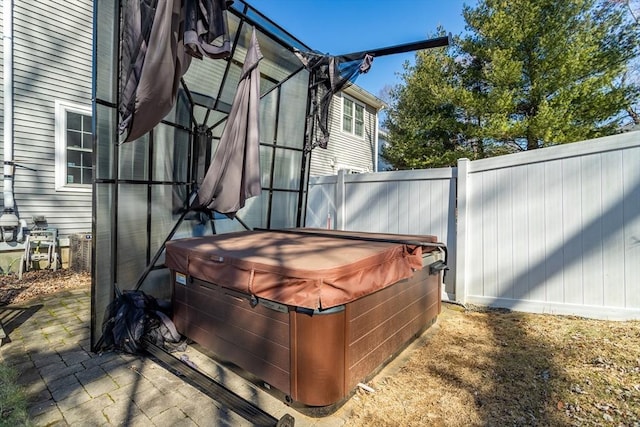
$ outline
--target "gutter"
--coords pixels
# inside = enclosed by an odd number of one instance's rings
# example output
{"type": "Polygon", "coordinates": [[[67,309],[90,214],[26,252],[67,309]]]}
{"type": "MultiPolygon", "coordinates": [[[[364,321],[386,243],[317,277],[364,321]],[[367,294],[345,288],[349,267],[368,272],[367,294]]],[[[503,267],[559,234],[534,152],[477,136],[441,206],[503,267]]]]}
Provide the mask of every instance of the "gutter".
{"type": "Polygon", "coordinates": [[[13,141],[14,137],[13,116],[14,107],[13,86],[13,0],[4,0],[3,5],[3,62],[4,116],[3,153],[4,158],[3,167],[4,178],[3,183],[3,195],[4,209],[0,219],[0,232],[3,241],[13,241],[15,237],[15,231],[20,223],[15,213],[14,186],[14,169],[13,141]]]}

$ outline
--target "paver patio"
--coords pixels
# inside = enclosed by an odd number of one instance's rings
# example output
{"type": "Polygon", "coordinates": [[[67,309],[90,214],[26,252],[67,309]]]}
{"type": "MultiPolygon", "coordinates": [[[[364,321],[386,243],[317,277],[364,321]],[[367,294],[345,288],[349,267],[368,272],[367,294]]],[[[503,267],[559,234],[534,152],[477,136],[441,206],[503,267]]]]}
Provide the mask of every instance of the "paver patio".
{"type": "MultiPolygon", "coordinates": [[[[90,351],[90,290],[84,288],[64,291],[44,297],[24,306],[0,307],[0,313],[8,338],[0,350],[0,360],[13,366],[20,372],[19,382],[26,390],[29,400],[29,415],[36,425],[59,426],[71,425],[186,426],[236,426],[251,425],[248,421],[224,407],[207,395],[150,358],[110,352],[99,354],[90,351]]],[[[331,416],[323,418],[306,417],[190,347],[186,354],[208,375],[278,419],[287,413],[294,416],[296,426],[342,426],[349,412],[348,403],[331,416]]]]}

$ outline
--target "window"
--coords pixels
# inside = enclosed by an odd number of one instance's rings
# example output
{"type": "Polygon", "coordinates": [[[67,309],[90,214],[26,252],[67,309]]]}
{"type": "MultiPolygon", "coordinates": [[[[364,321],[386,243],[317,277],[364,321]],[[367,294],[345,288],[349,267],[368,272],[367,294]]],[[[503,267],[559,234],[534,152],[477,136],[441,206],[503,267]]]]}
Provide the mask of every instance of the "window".
{"type": "Polygon", "coordinates": [[[364,136],[364,106],[355,102],[349,98],[343,97],[343,104],[342,127],[343,131],[349,133],[362,137],[364,136]]]}
{"type": "Polygon", "coordinates": [[[56,101],[55,110],[56,154],[56,191],[91,191],[93,154],[92,149],[92,138],[91,111],[90,107],[60,101],[56,101]]]}

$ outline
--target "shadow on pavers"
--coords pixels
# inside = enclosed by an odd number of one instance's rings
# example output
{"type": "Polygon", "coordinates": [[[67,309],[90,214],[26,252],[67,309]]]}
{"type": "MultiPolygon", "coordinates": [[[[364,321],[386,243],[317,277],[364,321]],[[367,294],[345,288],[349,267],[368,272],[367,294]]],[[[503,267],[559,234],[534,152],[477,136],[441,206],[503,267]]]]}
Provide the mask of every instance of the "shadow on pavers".
{"type": "Polygon", "coordinates": [[[6,363],[20,373],[17,382],[25,391],[28,401],[29,417],[34,425],[174,425],[186,422],[197,425],[217,425],[222,426],[243,425],[241,419],[219,407],[212,400],[146,357],[113,352],[95,353],[90,349],[89,294],[79,291],[63,293],[40,304],[25,308],[11,307],[0,307],[0,314],[12,336],[10,342],[0,348],[0,363],[6,363]]]}
{"type": "Polygon", "coordinates": [[[16,329],[24,323],[44,306],[41,304],[37,304],[29,307],[10,306],[0,306],[0,345],[11,342],[10,334],[16,329]]]}

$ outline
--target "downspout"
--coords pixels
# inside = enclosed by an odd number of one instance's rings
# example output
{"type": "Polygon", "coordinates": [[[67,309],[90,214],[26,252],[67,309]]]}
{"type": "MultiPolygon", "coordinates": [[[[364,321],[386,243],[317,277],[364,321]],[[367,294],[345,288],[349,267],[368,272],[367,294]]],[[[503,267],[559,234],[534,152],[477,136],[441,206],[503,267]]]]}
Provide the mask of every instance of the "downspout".
{"type": "Polygon", "coordinates": [[[0,219],[0,231],[2,235],[2,240],[7,241],[13,241],[15,229],[19,227],[19,222],[18,218],[15,214],[15,204],[13,188],[14,173],[13,142],[14,135],[13,120],[14,103],[13,94],[13,0],[4,0],[3,5],[3,62],[4,116],[3,153],[4,158],[3,169],[4,174],[3,189],[4,209],[0,219]]]}

